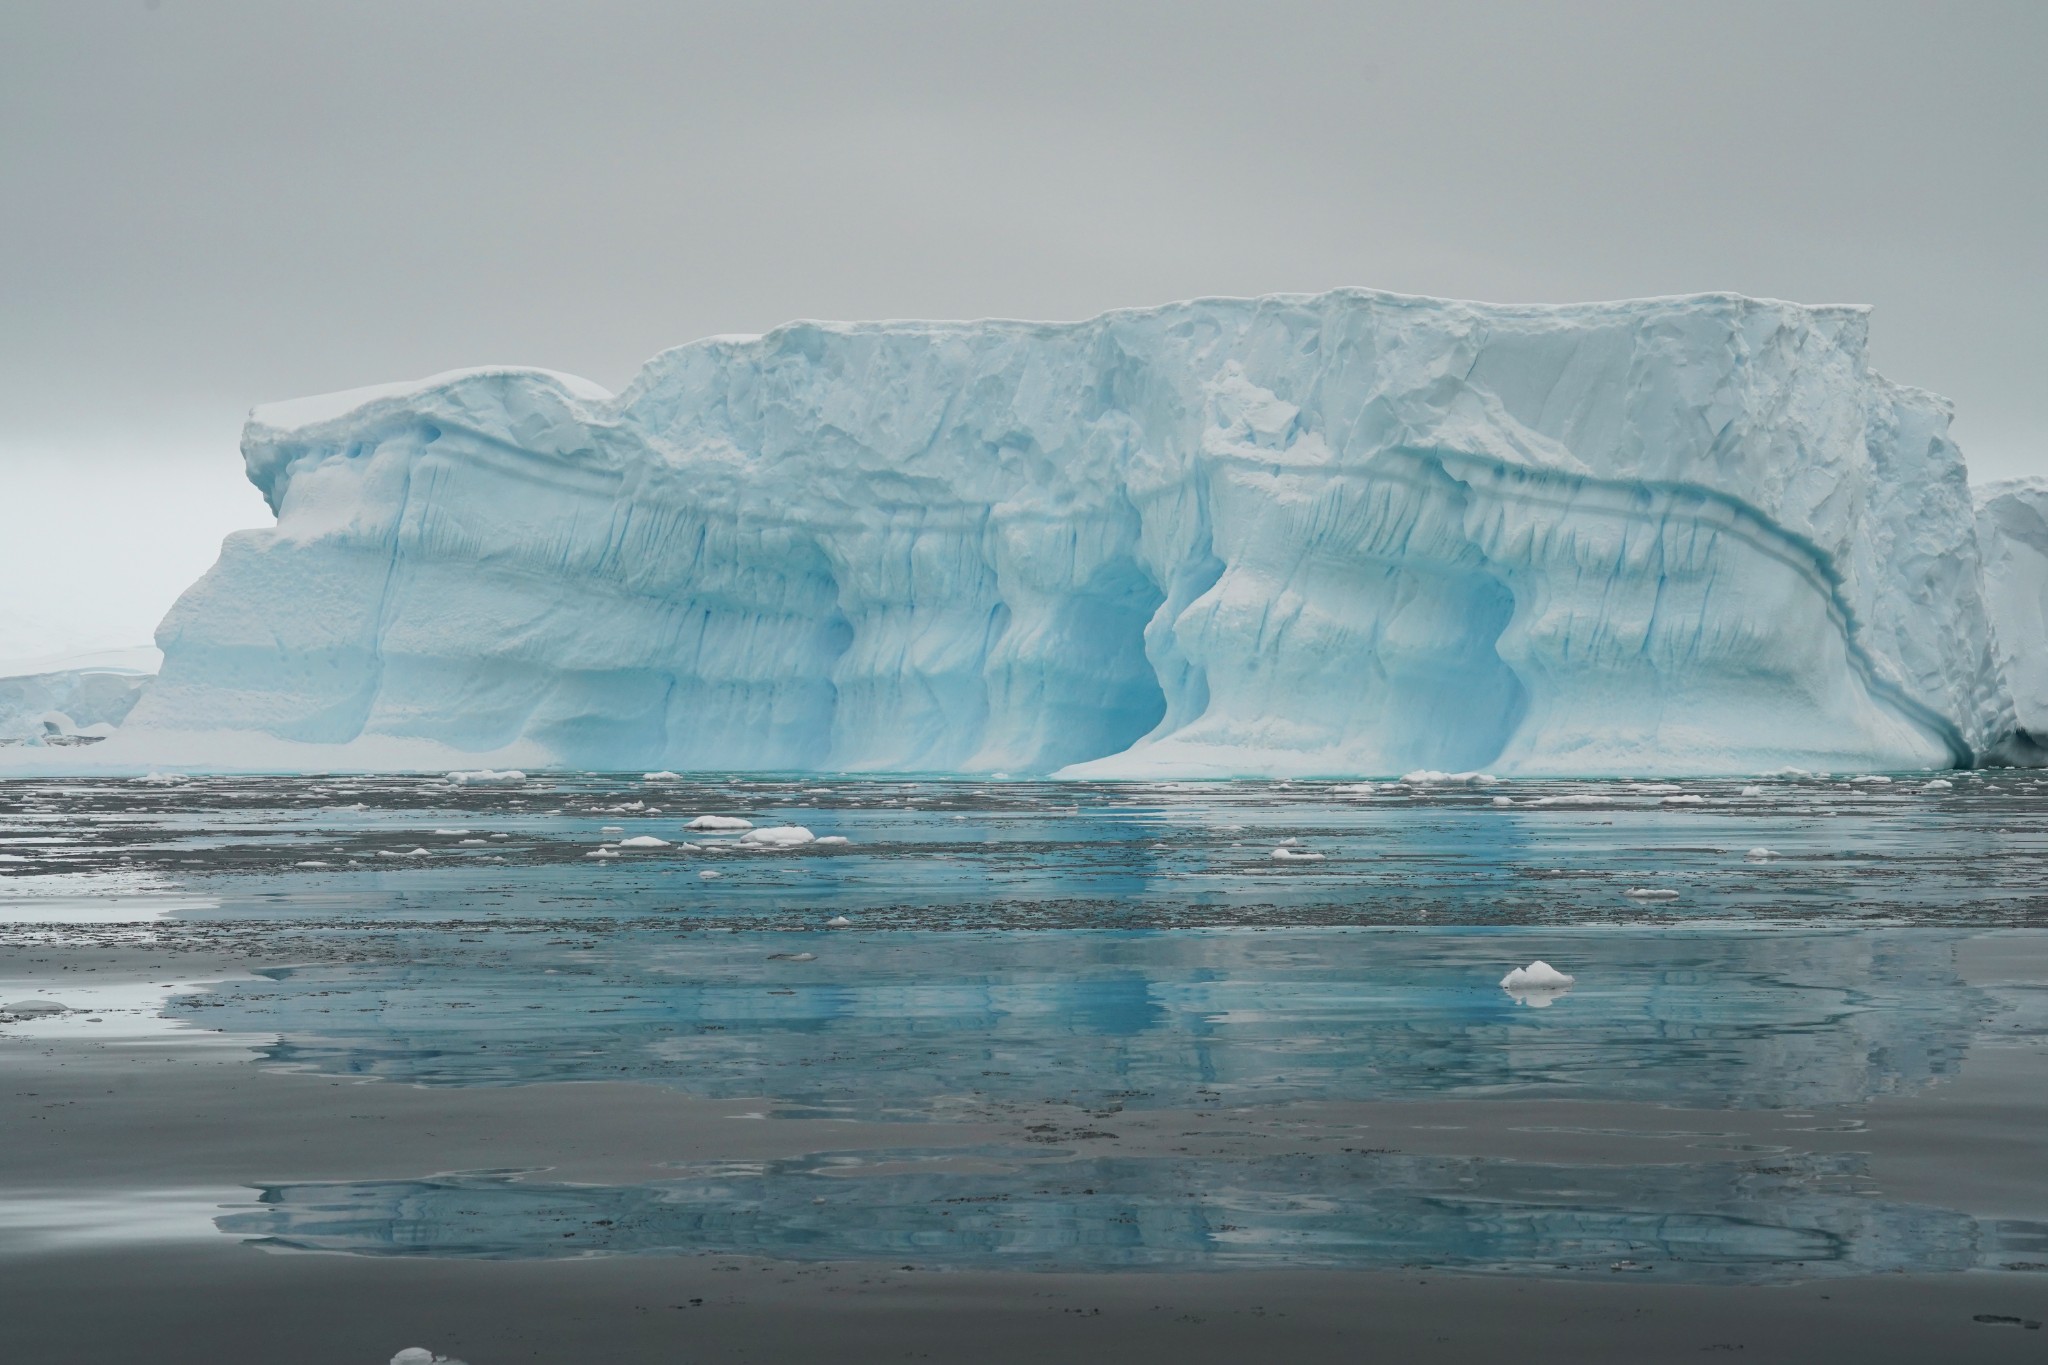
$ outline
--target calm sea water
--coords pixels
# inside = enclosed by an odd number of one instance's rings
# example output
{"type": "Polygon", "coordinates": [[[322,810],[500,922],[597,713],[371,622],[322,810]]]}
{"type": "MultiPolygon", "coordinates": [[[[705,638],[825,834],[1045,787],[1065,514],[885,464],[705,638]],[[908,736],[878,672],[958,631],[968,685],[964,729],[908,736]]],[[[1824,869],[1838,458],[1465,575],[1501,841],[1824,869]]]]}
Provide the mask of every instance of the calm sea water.
{"type": "MultiPolygon", "coordinates": [[[[1879,1103],[1935,1106],[1987,1056],[2039,1058],[2048,997],[2030,964],[2048,955],[2048,787],[2028,772],[1723,782],[1073,785],[999,782],[764,781],[549,775],[484,787],[415,776],[0,784],[0,930],[11,943],[66,948],[144,942],[255,951],[278,966],[233,979],[92,1005],[173,1037],[219,1029],[253,1047],[256,1066],[442,1087],[627,1080],[757,1104],[759,1119],[1008,1123],[1010,1136],[978,1146],[825,1149],[796,1159],[681,1164],[664,1180],[623,1186],[568,1183],[544,1171],[424,1172],[403,1181],[259,1185],[210,1216],[215,1235],[359,1254],[501,1257],[712,1252],[945,1267],[1098,1268],[1430,1265],[1492,1272],[1750,1280],[2048,1263],[2048,1199],[1950,1205],[1889,1193],[1864,1117],[1879,1103]],[[710,814],[841,841],[766,848],[685,824],[710,814]],[[1568,990],[1508,991],[1501,975],[1540,957],[1576,978],[1568,990]],[[1561,1102],[1606,1117],[1576,1137],[1553,1118],[1561,1102]],[[1772,1117],[1772,1142],[1744,1139],[1752,1115],[1772,1117]]],[[[69,1018],[8,1025],[18,1038],[79,1029],[69,1018]]]]}

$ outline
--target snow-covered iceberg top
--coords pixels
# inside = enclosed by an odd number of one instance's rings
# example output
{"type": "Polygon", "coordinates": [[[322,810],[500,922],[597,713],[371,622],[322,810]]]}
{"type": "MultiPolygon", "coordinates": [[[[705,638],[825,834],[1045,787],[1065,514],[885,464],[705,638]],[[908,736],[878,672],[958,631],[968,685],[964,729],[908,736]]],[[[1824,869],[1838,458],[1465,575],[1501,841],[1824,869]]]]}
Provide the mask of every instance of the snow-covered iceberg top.
{"type": "Polygon", "coordinates": [[[1344,289],[1327,294],[1200,300],[1070,322],[803,324],[663,352],[618,397],[566,375],[496,367],[256,410],[243,451],[278,525],[236,536],[161,627],[165,673],[111,748],[205,750],[225,733],[266,744],[625,768],[1065,772],[1105,776],[1701,773],[1948,766],[2005,741],[2013,726],[1980,593],[1973,506],[1942,400],[1885,382],[1866,366],[1867,312],[1716,295],[1557,307],[1478,305],[1344,289]]]}

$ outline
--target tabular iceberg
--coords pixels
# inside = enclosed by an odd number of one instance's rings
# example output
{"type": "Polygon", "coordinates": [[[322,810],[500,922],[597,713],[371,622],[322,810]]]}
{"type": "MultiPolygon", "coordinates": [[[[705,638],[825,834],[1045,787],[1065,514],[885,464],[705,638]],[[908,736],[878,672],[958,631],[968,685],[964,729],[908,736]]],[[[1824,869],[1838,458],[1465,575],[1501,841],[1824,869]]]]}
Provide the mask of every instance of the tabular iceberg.
{"type": "Polygon", "coordinates": [[[2048,480],[2032,478],[1996,482],[1977,488],[1978,537],[1983,559],[1987,605],[1999,648],[1999,665],[2013,703],[2015,732],[2000,757],[2036,765],[2048,759],[2048,648],[2048,547],[2048,480]]]}
{"type": "Polygon", "coordinates": [[[2004,745],[2015,725],[1983,596],[1972,498],[1943,399],[1886,382],[1866,366],[1867,311],[1715,295],[1578,306],[1491,306],[1346,290],[1318,295],[1192,301],[1071,323],[796,323],[759,337],[716,337],[657,355],[621,396],[545,370],[492,368],[256,409],[243,437],[248,472],[278,515],[275,528],[237,534],[160,627],[164,673],[109,750],[220,759],[228,731],[270,762],[412,766],[464,759],[613,768],[1059,772],[1080,776],[1380,775],[1420,768],[1570,775],[1950,766],[2004,745]]]}

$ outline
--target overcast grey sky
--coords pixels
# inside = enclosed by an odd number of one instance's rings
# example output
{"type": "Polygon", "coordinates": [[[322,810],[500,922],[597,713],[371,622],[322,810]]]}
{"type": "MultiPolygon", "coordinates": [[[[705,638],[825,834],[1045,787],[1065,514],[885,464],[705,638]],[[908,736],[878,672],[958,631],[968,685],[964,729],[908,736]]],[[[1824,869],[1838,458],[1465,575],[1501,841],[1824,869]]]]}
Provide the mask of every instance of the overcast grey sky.
{"type": "Polygon", "coordinates": [[[1726,289],[1810,301],[1875,303],[1875,362],[1889,377],[1949,394],[1977,477],[2048,471],[2048,3],[1326,4],[1243,3],[733,4],[382,0],[6,0],[0,27],[0,656],[142,639],[179,589],[211,562],[223,531],[268,520],[240,473],[237,428],[252,403],[484,363],[529,363],[580,373],[617,389],[653,351],[711,333],[760,331],[794,317],[1070,316],[1188,296],[1361,286],[1480,299],[1563,301],[1726,289]]]}

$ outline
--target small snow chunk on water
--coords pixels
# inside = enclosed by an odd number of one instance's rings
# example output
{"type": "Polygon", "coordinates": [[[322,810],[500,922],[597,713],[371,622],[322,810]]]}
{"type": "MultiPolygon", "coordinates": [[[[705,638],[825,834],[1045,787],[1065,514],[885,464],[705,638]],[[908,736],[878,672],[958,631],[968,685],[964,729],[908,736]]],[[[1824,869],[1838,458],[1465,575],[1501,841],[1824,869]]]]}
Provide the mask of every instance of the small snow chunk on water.
{"type": "Polygon", "coordinates": [[[1947,790],[1953,788],[1953,783],[1945,779],[1935,778],[1923,784],[1921,790],[1926,791],[1947,790]]]}
{"type": "Polygon", "coordinates": [[[295,863],[294,866],[302,868],[324,868],[331,865],[325,861],[313,860],[306,860],[295,863]]]}
{"type": "Polygon", "coordinates": [[[1495,785],[1499,779],[1493,775],[1475,771],[1448,773],[1435,770],[1421,769],[1406,774],[1400,779],[1403,783],[1415,785],[1436,784],[1461,784],[1473,786],[1495,785]]]}
{"type": "Polygon", "coordinates": [[[664,771],[647,773],[642,776],[642,782],[656,782],[680,780],[680,775],[674,772],[664,770],[664,771]]]}
{"type": "Polygon", "coordinates": [[[826,922],[826,927],[835,929],[852,927],[852,920],[842,915],[832,918],[826,922]]]}
{"type": "Polygon", "coordinates": [[[1747,861],[1768,861],[1776,856],[1775,851],[1767,847],[1758,846],[1749,849],[1744,856],[1747,861]]]}
{"type": "Polygon", "coordinates": [[[1321,861],[1326,856],[1321,853],[1282,846],[1271,850],[1270,859],[1280,861],[1321,861]]]}
{"type": "Polygon", "coordinates": [[[1524,967],[1513,969],[1502,978],[1499,984],[1505,989],[1559,989],[1572,986],[1575,982],[1575,977],[1561,972],[1539,959],[1524,967]]]}
{"type": "Polygon", "coordinates": [[[1664,888],[1633,887],[1625,890],[1622,894],[1630,898],[1641,900],[1670,900],[1678,898],[1679,894],[1676,890],[1664,888]]]}
{"type": "Polygon", "coordinates": [[[585,854],[585,858],[602,859],[615,859],[619,856],[616,851],[610,848],[602,847],[585,854]]]}
{"type": "Polygon", "coordinates": [[[684,827],[691,830],[708,831],[737,831],[752,830],[753,821],[738,817],[714,815],[702,815],[688,822],[684,827]]]}
{"type": "Polygon", "coordinates": [[[504,785],[526,782],[526,774],[517,770],[482,770],[454,771],[445,775],[447,780],[458,785],[504,785]]]}
{"type": "Polygon", "coordinates": [[[1591,806],[1612,804],[1614,798],[1606,795],[1590,794],[1565,794],[1540,797],[1531,800],[1527,804],[1537,806],[1591,806]]]}
{"type": "Polygon", "coordinates": [[[392,1357],[389,1365],[465,1365],[462,1361],[418,1347],[410,1347],[402,1350],[392,1357]]]}
{"type": "Polygon", "coordinates": [[[808,828],[792,825],[752,829],[742,836],[739,843],[753,847],[796,847],[810,844],[816,841],[816,837],[808,828]]]}
{"type": "Polygon", "coordinates": [[[1491,799],[1492,806],[1500,807],[1511,806],[1515,804],[1512,798],[1504,796],[1496,796],[1491,799]]]}
{"type": "Polygon", "coordinates": [[[1375,784],[1368,782],[1359,782],[1333,786],[1330,790],[1334,794],[1370,796],[1376,793],[1377,789],[1375,784]]]}
{"type": "Polygon", "coordinates": [[[780,960],[794,962],[808,962],[816,960],[815,954],[807,952],[799,952],[795,953],[773,953],[768,955],[768,960],[780,960]]]}
{"type": "Polygon", "coordinates": [[[1892,783],[1893,779],[1887,776],[1877,775],[1862,775],[1850,778],[1850,781],[1855,784],[1882,785],[1888,785],[1892,783]]]}
{"type": "Polygon", "coordinates": [[[418,847],[408,851],[400,851],[380,850],[377,856],[398,858],[431,857],[431,852],[425,848],[418,847]]]}
{"type": "Polygon", "coordinates": [[[700,871],[698,875],[701,880],[708,880],[719,879],[724,875],[720,872],[715,870],[700,871]]]}
{"type": "Polygon", "coordinates": [[[669,841],[650,835],[639,835],[619,841],[618,847],[623,848],[664,848],[672,846],[669,841]]]}
{"type": "Polygon", "coordinates": [[[1697,805],[1704,804],[1704,797],[1694,794],[1684,794],[1661,797],[1660,804],[1669,806],[1682,805],[1697,805]]]}
{"type": "Polygon", "coordinates": [[[137,783],[151,785],[178,785],[188,780],[184,775],[153,771],[144,776],[132,780],[137,783]]]}
{"type": "Polygon", "coordinates": [[[444,836],[455,837],[467,835],[471,832],[463,828],[459,830],[453,829],[436,829],[432,832],[438,836],[444,836]]]}
{"type": "Polygon", "coordinates": [[[850,846],[851,840],[845,836],[825,836],[814,840],[815,844],[822,846],[850,846]]]}
{"type": "Polygon", "coordinates": [[[1745,797],[1758,797],[1763,795],[1763,790],[1760,786],[1754,785],[1749,785],[1740,789],[1739,795],[1745,797]]]}

